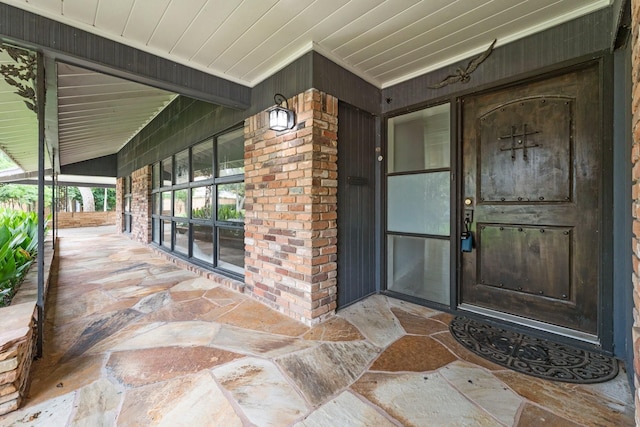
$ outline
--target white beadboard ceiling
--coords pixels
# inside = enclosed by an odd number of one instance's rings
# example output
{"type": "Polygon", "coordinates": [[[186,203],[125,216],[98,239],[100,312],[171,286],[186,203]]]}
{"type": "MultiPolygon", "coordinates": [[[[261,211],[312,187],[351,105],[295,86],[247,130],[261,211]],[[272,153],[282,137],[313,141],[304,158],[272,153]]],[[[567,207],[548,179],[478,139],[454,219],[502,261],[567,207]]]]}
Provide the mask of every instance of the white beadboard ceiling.
{"type": "Polygon", "coordinates": [[[383,88],[468,57],[484,50],[493,39],[498,39],[498,46],[609,5],[612,0],[1,0],[6,3],[241,84],[253,86],[308,51],[315,50],[379,87],[383,88]]]}
{"type": "Polygon", "coordinates": [[[116,153],[177,95],[172,93],[63,63],[57,63],[57,93],[59,162],[63,165],[69,164],[116,153]]]}
{"type": "MultiPolygon", "coordinates": [[[[383,88],[482,52],[496,38],[498,46],[607,6],[611,0],[0,0],[5,3],[235,82],[252,87],[310,50],[319,52],[378,87],[383,88]]],[[[173,98],[174,94],[58,62],[57,83],[57,124],[46,129],[57,134],[49,143],[58,149],[59,156],[56,167],[115,153],[173,98]]],[[[37,170],[37,116],[25,107],[21,98],[14,94],[14,89],[0,79],[0,148],[14,158],[20,167],[28,172],[37,170]]],[[[0,62],[10,60],[6,55],[0,55],[0,62]]]]}

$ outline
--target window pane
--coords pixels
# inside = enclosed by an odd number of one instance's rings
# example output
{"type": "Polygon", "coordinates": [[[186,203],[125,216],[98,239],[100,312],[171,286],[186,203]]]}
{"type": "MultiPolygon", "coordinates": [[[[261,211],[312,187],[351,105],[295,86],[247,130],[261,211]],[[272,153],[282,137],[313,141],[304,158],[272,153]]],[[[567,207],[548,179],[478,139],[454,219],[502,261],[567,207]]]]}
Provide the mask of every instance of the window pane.
{"type": "Polygon", "coordinates": [[[170,216],[171,214],[171,202],[172,204],[171,196],[171,192],[170,191],[161,193],[162,197],[162,208],[161,212],[163,216],[170,216]]]}
{"type": "Polygon", "coordinates": [[[448,168],[450,163],[450,110],[449,103],[433,107],[389,119],[388,124],[388,172],[416,171],[437,168],[448,168]]]}
{"type": "Polygon", "coordinates": [[[168,186],[172,185],[172,160],[170,156],[169,158],[162,161],[162,176],[163,186],[168,186]]]}
{"type": "Polygon", "coordinates": [[[220,228],[218,231],[218,243],[219,247],[218,252],[218,267],[241,274],[244,274],[244,230],[240,229],[228,229],[220,228]]]}
{"type": "Polygon", "coordinates": [[[218,176],[221,177],[235,175],[244,173],[244,133],[243,129],[238,129],[238,130],[219,136],[217,142],[217,164],[218,176]]]}
{"type": "Polygon", "coordinates": [[[389,290],[444,304],[450,304],[450,240],[445,240],[389,235],[388,240],[388,273],[387,284],[389,290]]]}
{"type": "Polygon", "coordinates": [[[152,234],[153,242],[157,244],[159,244],[161,239],[160,238],[160,220],[158,219],[153,219],[152,222],[153,223],[152,230],[152,234]]]}
{"type": "Polygon", "coordinates": [[[153,164],[152,169],[152,189],[156,189],[160,188],[161,179],[160,166],[160,162],[153,164]]]}
{"type": "Polygon", "coordinates": [[[193,233],[192,256],[209,264],[213,264],[213,255],[214,251],[213,240],[213,227],[208,225],[202,225],[192,224],[193,229],[193,233]]]}
{"type": "Polygon", "coordinates": [[[388,178],[388,231],[448,236],[450,231],[450,172],[437,172],[408,175],[392,176],[388,178]]]}
{"type": "Polygon", "coordinates": [[[244,222],[245,211],[244,207],[245,193],[245,186],[244,181],[240,183],[236,183],[219,185],[217,198],[218,202],[218,207],[217,218],[219,221],[244,222]]]}
{"type": "Polygon", "coordinates": [[[129,196],[125,196],[124,201],[124,211],[127,212],[131,212],[131,197],[129,196]]]}
{"type": "Polygon", "coordinates": [[[194,219],[212,219],[212,201],[211,186],[206,186],[202,187],[196,187],[191,190],[192,195],[191,206],[191,217],[194,219]]]}
{"type": "Polygon", "coordinates": [[[162,223],[162,246],[166,247],[167,249],[171,250],[171,221],[167,220],[163,220],[162,223]]]}
{"type": "Polygon", "coordinates": [[[174,222],[174,251],[186,255],[188,254],[189,240],[189,224],[180,222],[174,222]]]}
{"type": "Polygon", "coordinates": [[[131,176],[127,176],[125,179],[125,188],[124,193],[127,194],[131,194],[132,192],[132,181],[131,176]]]}
{"type": "Polygon", "coordinates": [[[156,193],[152,194],[152,214],[159,215],[161,211],[161,205],[160,200],[161,193],[156,193]]]}
{"type": "Polygon", "coordinates": [[[188,190],[186,189],[174,191],[174,209],[173,216],[180,217],[187,217],[187,206],[188,190]]]}
{"type": "Polygon", "coordinates": [[[192,157],[193,181],[200,181],[213,178],[213,144],[211,140],[197,145],[192,148],[192,157]]]}
{"type": "Polygon", "coordinates": [[[175,155],[175,184],[181,184],[189,182],[189,154],[187,149],[175,155]]]}

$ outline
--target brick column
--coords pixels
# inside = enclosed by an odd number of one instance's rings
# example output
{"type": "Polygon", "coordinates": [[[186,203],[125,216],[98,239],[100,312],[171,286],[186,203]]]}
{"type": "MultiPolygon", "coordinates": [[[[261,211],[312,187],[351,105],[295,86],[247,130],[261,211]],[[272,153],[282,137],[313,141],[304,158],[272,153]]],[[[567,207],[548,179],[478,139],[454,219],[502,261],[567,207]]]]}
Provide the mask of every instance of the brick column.
{"type": "Polygon", "coordinates": [[[297,123],[292,131],[276,132],[269,129],[267,113],[263,112],[245,120],[245,175],[246,191],[245,248],[245,292],[277,309],[281,312],[309,324],[314,324],[333,314],[336,307],[337,247],[337,99],[313,88],[288,100],[289,106],[297,113],[297,123]]]}
{"type": "Polygon", "coordinates": [[[125,179],[122,177],[116,179],[116,205],[115,209],[116,217],[115,221],[116,229],[117,234],[122,234],[124,210],[124,187],[125,179]]]}
{"type": "Polygon", "coordinates": [[[149,165],[133,172],[131,176],[132,182],[132,199],[131,203],[132,217],[132,225],[131,234],[133,239],[139,242],[147,244],[151,242],[152,238],[151,211],[152,168],[153,166],[149,165]]]}
{"type": "Polygon", "coordinates": [[[633,83],[632,102],[632,109],[633,143],[631,157],[633,167],[632,172],[632,196],[633,236],[632,242],[633,262],[633,272],[632,276],[634,305],[633,316],[634,322],[632,334],[634,353],[634,370],[636,421],[636,425],[640,425],[640,400],[639,396],[640,384],[640,318],[639,314],[640,306],[640,179],[640,80],[640,44],[638,39],[639,35],[640,15],[640,0],[632,0],[631,4],[632,18],[632,33],[631,37],[632,47],[632,79],[633,83]]]}

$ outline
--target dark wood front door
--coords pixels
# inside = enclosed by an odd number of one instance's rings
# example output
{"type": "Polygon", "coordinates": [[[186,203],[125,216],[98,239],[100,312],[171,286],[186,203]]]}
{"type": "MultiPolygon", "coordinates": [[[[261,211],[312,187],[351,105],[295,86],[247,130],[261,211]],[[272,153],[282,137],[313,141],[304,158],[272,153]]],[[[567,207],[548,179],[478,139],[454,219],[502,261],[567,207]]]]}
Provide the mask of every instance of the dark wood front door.
{"type": "Polygon", "coordinates": [[[600,278],[599,187],[601,171],[601,106],[597,65],[545,80],[463,99],[463,213],[473,211],[472,232],[475,241],[473,251],[462,253],[462,265],[460,301],[464,304],[555,325],[595,336],[598,332],[600,278]]]}

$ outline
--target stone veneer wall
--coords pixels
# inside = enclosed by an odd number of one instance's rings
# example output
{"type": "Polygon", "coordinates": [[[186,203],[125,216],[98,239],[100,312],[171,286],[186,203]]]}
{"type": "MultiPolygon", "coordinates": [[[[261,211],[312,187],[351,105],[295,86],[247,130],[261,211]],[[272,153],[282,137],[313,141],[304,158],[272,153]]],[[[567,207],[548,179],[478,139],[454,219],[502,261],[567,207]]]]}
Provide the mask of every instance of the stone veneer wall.
{"type": "Polygon", "coordinates": [[[632,278],[634,290],[633,294],[635,307],[633,313],[634,324],[632,334],[634,353],[634,369],[636,425],[640,425],[640,315],[640,193],[640,74],[640,42],[639,38],[640,14],[640,0],[631,0],[632,26],[631,40],[632,44],[632,79],[633,83],[632,102],[632,110],[633,142],[631,160],[633,165],[632,174],[633,185],[632,192],[633,239],[632,243],[633,253],[633,273],[632,278]]]}
{"type": "Polygon", "coordinates": [[[311,89],[288,100],[290,108],[297,113],[296,126],[290,131],[276,132],[269,129],[267,113],[263,112],[245,120],[245,180],[246,188],[245,251],[245,292],[290,316],[309,324],[317,323],[335,312],[336,304],[337,250],[337,148],[338,99],[315,89],[311,89]]]}
{"type": "Polygon", "coordinates": [[[32,362],[36,340],[35,309],[35,304],[27,302],[2,308],[3,330],[0,334],[0,416],[19,408],[26,393],[28,377],[32,362]]]}
{"type": "MultiPolygon", "coordinates": [[[[19,408],[26,395],[29,374],[37,341],[37,310],[36,305],[38,294],[38,270],[34,262],[29,270],[12,301],[10,306],[0,308],[0,318],[2,322],[0,329],[0,416],[19,408]]],[[[44,266],[44,288],[45,303],[49,286],[54,255],[51,241],[46,241],[45,245],[44,266]]]]}

